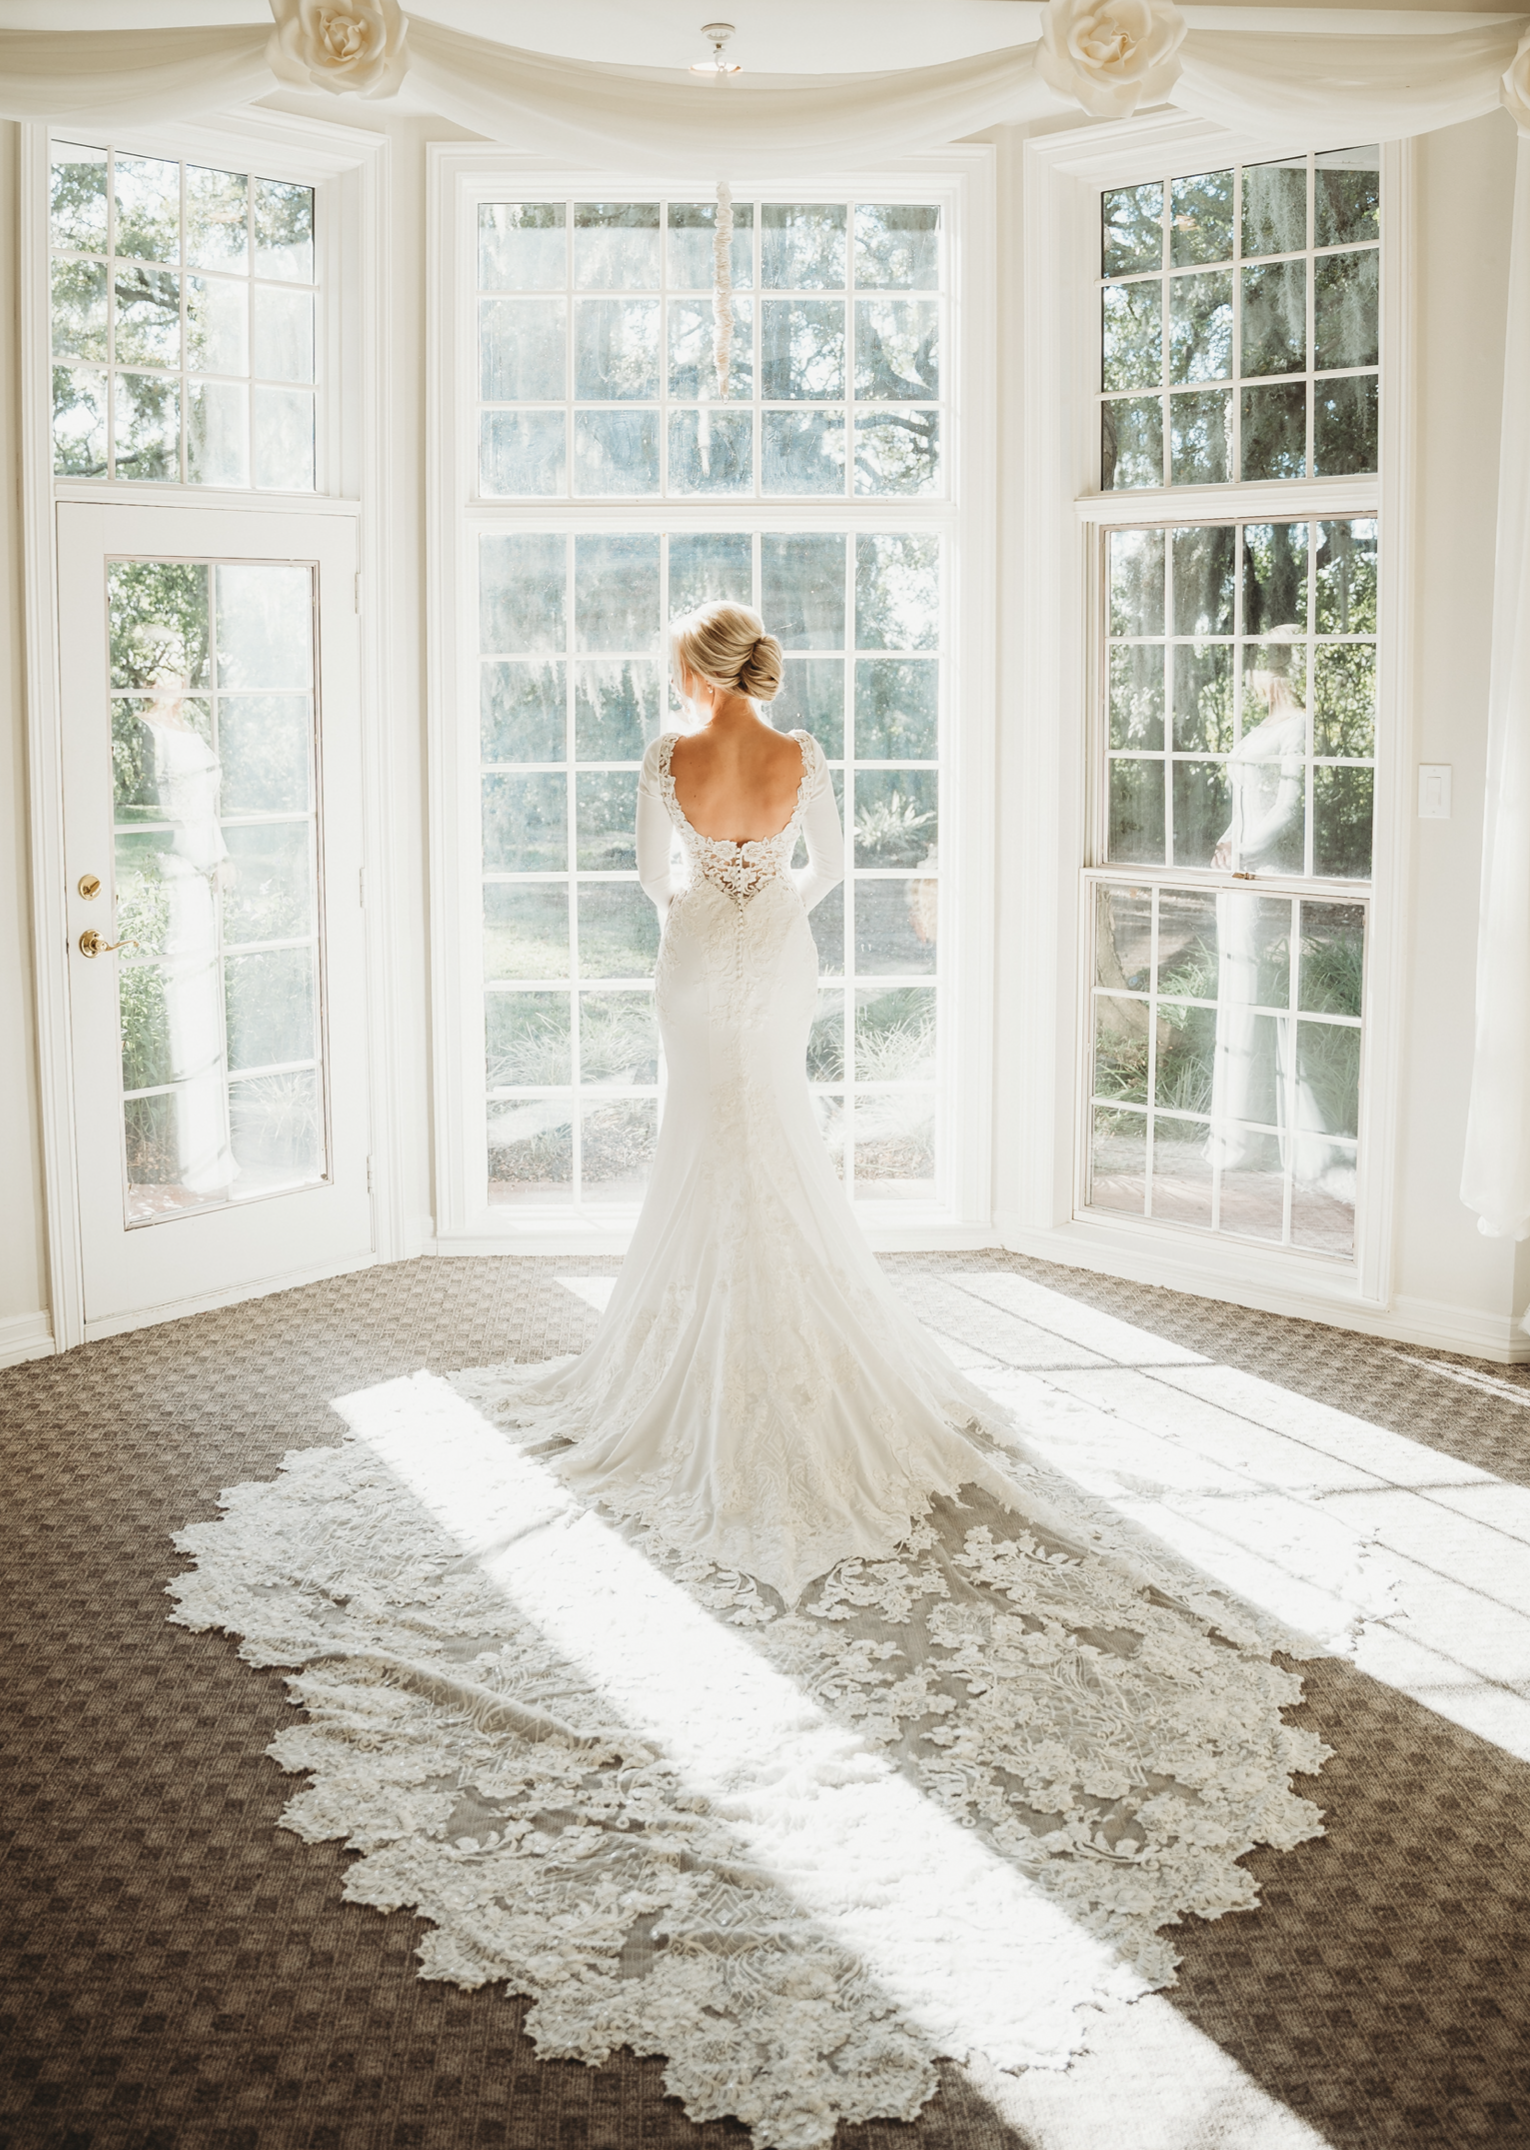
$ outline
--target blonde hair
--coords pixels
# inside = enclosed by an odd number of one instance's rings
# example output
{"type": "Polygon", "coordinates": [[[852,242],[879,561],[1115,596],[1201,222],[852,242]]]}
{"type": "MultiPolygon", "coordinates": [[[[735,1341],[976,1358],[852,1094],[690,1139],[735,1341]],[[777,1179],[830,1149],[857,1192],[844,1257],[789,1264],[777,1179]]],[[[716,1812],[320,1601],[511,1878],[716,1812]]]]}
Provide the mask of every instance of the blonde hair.
{"type": "Polygon", "coordinates": [[[782,675],[782,653],[779,641],[765,631],[762,619],[751,608],[719,600],[700,607],[671,621],[669,635],[676,685],[680,684],[681,670],[697,675],[719,690],[761,702],[771,701],[779,691],[782,675]]]}

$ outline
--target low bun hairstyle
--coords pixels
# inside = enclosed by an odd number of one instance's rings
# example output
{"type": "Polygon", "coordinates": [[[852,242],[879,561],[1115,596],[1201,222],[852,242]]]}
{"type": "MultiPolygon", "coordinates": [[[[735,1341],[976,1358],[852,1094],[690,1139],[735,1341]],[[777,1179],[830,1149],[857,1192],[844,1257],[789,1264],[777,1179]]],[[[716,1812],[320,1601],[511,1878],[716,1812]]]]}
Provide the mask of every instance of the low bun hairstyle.
{"type": "Polygon", "coordinates": [[[756,702],[769,702],[778,694],[782,677],[782,647],[776,638],[765,631],[761,617],[750,608],[719,600],[674,619],[669,630],[673,667],[678,688],[683,671],[697,675],[722,692],[744,696],[756,702]]]}

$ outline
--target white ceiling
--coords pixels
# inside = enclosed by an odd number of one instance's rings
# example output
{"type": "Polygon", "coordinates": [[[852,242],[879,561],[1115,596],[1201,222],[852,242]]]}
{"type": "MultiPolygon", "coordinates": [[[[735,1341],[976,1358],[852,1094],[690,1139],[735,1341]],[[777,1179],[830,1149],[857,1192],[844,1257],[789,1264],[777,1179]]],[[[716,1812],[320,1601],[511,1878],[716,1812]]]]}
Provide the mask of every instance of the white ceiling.
{"type": "MultiPolygon", "coordinates": [[[[800,0],[720,0],[710,10],[703,0],[452,0],[406,0],[406,13],[513,46],[622,67],[680,69],[709,53],[699,29],[704,20],[726,19],[737,25],[729,52],[751,76],[859,73],[928,66],[1034,40],[1042,11],[1041,0],[800,0]]],[[[1447,30],[1523,12],[1513,8],[1488,10],[1457,0],[1346,0],[1344,5],[1311,6],[1311,0],[1218,0],[1218,5],[1185,5],[1190,20],[1204,26],[1253,27],[1259,16],[1304,17],[1302,28],[1382,32],[1401,27],[1447,30]]],[[[270,20],[266,0],[0,0],[0,29],[98,30],[220,24],[257,24],[270,20]]]]}

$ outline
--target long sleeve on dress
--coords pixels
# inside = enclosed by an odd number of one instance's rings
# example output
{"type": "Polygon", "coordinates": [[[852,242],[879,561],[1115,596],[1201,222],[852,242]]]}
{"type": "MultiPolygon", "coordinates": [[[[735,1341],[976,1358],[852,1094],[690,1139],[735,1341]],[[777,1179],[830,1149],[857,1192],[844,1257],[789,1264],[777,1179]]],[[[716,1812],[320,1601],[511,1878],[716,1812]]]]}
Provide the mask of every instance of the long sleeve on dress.
{"type": "Polygon", "coordinates": [[[649,746],[643,761],[638,790],[636,821],[636,865],[641,886],[657,908],[661,925],[665,920],[674,888],[672,857],[672,828],[660,787],[660,741],[649,746]]]}
{"type": "Polygon", "coordinates": [[[799,734],[805,755],[810,756],[811,791],[800,824],[807,851],[807,864],[791,876],[806,909],[811,909],[845,878],[844,841],[831,778],[821,747],[807,735],[799,734]]]}

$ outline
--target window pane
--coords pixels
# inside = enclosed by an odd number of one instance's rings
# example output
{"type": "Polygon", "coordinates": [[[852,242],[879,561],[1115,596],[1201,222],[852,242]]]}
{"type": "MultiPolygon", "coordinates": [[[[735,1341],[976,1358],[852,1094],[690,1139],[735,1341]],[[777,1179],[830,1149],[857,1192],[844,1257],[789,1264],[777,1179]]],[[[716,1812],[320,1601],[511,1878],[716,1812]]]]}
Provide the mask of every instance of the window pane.
{"type": "Polygon", "coordinates": [[[1300,477],[1306,474],[1306,414],[1307,390],[1300,384],[1245,388],[1242,392],[1242,475],[1245,480],[1300,477]]]}
{"type": "Polygon", "coordinates": [[[1376,366],[1379,356],[1379,251],[1371,249],[1361,252],[1337,254],[1320,258],[1315,265],[1315,364],[1319,369],[1376,366]]]}
{"type": "MultiPolygon", "coordinates": [[[[934,760],[937,750],[938,662],[932,659],[861,660],[856,667],[855,744],[857,760],[934,760]]],[[[841,676],[837,665],[831,669],[836,684],[841,676]]]]}
{"type": "Polygon", "coordinates": [[[1281,374],[1302,370],[1306,362],[1307,335],[1306,262],[1295,261],[1242,270],[1242,335],[1241,370],[1245,376],[1281,374]]]}
{"type": "Polygon", "coordinates": [[[1370,767],[1339,767],[1319,765],[1314,772],[1313,831],[1313,870],[1315,874],[1344,879],[1370,879],[1372,864],[1371,855],[1374,776],[1370,767]]]}
{"type": "Polygon", "coordinates": [[[1112,759],[1109,766],[1109,821],[1108,856],[1114,861],[1162,862],[1164,856],[1164,772],[1161,760],[1112,759]]]}
{"type": "Polygon", "coordinates": [[[190,381],[186,419],[187,482],[230,487],[246,487],[251,483],[249,390],[243,381],[190,381]]]}
{"type": "Polygon", "coordinates": [[[313,189],[307,186],[256,179],[254,190],[255,275],[299,282],[313,282],[314,271],[313,189]]]}
{"type": "Polygon", "coordinates": [[[855,778],[854,865],[872,867],[912,867],[934,862],[938,840],[938,779],[935,772],[906,770],[879,772],[860,770],[855,778]]]}
{"type": "Polygon", "coordinates": [[[935,970],[934,880],[918,879],[858,880],[855,887],[855,951],[857,972],[870,977],[928,973],[935,970]]]}
{"type": "Polygon", "coordinates": [[[565,883],[487,883],[484,890],[484,953],[486,981],[567,977],[569,973],[569,892],[565,883]]]}
{"type": "Polygon", "coordinates": [[[248,211],[248,184],[246,174],[188,165],[185,172],[187,236],[186,259],[190,265],[218,269],[245,270],[249,259],[248,211]]]}
{"type": "Polygon", "coordinates": [[[484,776],[482,790],[482,847],[484,868],[489,871],[517,872],[558,871],[567,867],[566,782],[562,775],[531,776],[518,774],[484,776]]]}
{"type": "Polygon", "coordinates": [[[1307,621],[1308,525],[1300,522],[1279,522],[1270,524],[1246,524],[1243,529],[1243,630],[1250,636],[1304,629],[1307,621]]]}
{"type": "MultiPolygon", "coordinates": [[[[752,570],[753,539],[748,532],[672,534],[669,540],[669,570],[668,618],[718,599],[752,604],[753,575],[752,570]]],[[[772,631],[780,637],[781,630],[776,614],[771,612],[772,631]]],[[[843,582],[842,558],[839,576],[843,582]]]]}
{"type": "Polygon", "coordinates": [[[657,1102],[646,1099],[625,1099],[605,1105],[584,1108],[582,1115],[582,1192],[590,1203],[630,1206],[640,1202],[657,1147],[657,1102]]]}
{"type": "Polygon", "coordinates": [[[575,635],[577,648],[590,651],[651,651],[656,647],[660,624],[660,539],[656,533],[579,536],[575,541],[575,635]]]}
{"type": "Polygon", "coordinates": [[[117,362],[179,368],[181,362],[181,279],[174,272],[132,265],[117,270],[113,291],[114,345],[117,362]]]}
{"type": "Polygon", "coordinates": [[[843,412],[814,410],[794,411],[766,410],[762,415],[762,489],[766,494],[801,495],[843,493],[845,483],[845,429],[843,412]]]}
{"type": "Polygon", "coordinates": [[[1230,864],[1230,853],[1218,856],[1230,842],[1232,831],[1232,787],[1228,764],[1220,760],[1178,760],[1173,763],[1173,832],[1175,865],[1200,868],[1230,864]]]}
{"type": "Polygon", "coordinates": [[[1377,626],[1377,526],[1373,519],[1320,523],[1316,578],[1317,592],[1317,630],[1324,634],[1375,634],[1377,626]]]}
{"type": "Polygon", "coordinates": [[[1234,583],[1237,554],[1234,528],[1225,525],[1183,527],[1173,533],[1172,554],[1173,586],[1173,633],[1198,637],[1231,635],[1233,628],[1234,583]]]}
{"type": "Polygon", "coordinates": [[[846,635],[846,539],[842,535],[813,532],[788,535],[766,532],[761,537],[762,612],[785,649],[843,649],[846,635]]]}
{"type": "MultiPolygon", "coordinates": [[[[716,359],[716,316],[712,299],[670,301],[668,310],[669,332],[669,393],[676,398],[718,400],[719,392],[716,359]]],[[[732,302],[732,337],[729,355],[728,400],[749,400],[754,394],[753,359],[754,300],[744,299],[732,302]]]]}
{"type": "Polygon", "coordinates": [[[1365,913],[1362,905],[1303,901],[1300,911],[1300,950],[1298,1007],[1304,1012],[1359,1016],[1362,1012],[1365,913]]]}
{"type": "Polygon", "coordinates": [[[586,992],[579,995],[581,1077],[586,1083],[630,1085],[657,1082],[659,1041],[653,993],[646,992],[586,992]]]}
{"type": "Polygon", "coordinates": [[[602,771],[579,774],[576,783],[576,863],[582,870],[615,871],[636,869],[634,834],[637,794],[637,772],[602,771]]]}
{"type": "Polygon", "coordinates": [[[491,1105],[488,1116],[488,1158],[490,1202],[542,1206],[573,1202],[573,1103],[567,1100],[537,1099],[491,1105]]]}
{"type": "Polygon", "coordinates": [[[480,666],[480,726],[482,758],[487,762],[536,762],[562,759],[565,745],[565,673],[562,664],[532,664],[491,661],[480,666]]]}
{"type": "Polygon", "coordinates": [[[54,247],[104,254],[108,247],[108,152],[83,146],[59,143],[54,147],[50,168],[50,235],[54,247]]]}
{"type": "Polygon", "coordinates": [[[1115,636],[1161,635],[1164,624],[1164,540],[1162,531],[1113,531],[1108,538],[1108,582],[1110,617],[1109,632],[1115,636]]]}
{"type": "Polygon", "coordinates": [[[114,250],[117,255],[147,262],[177,262],[180,258],[180,166],[174,162],[117,155],[114,159],[115,197],[114,250]]]}
{"type": "MultiPolygon", "coordinates": [[[[668,280],[673,289],[711,291],[715,275],[716,203],[670,203],[668,209],[668,280]]],[[[748,290],[753,284],[753,244],[754,204],[735,203],[733,209],[733,234],[729,259],[731,286],[748,290]]]]}
{"type": "Polygon", "coordinates": [[[927,410],[901,410],[857,417],[855,448],[855,490],[858,495],[912,495],[934,491],[939,475],[939,412],[927,410]]]}
{"type": "Polygon", "coordinates": [[[657,917],[652,904],[635,881],[614,883],[582,882],[578,888],[578,915],[581,977],[587,978],[620,978],[643,979],[651,978],[658,947],[657,917]]]}
{"type": "Polygon", "coordinates": [[[577,203],[574,210],[573,271],[575,285],[581,289],[627,290],[654,290],[660,283],[660,216],[658,203],[577,203]]]}
{"type": "Polygon", "coordinates": [[[934,205],[886,204],[861,204],[855,210],[855,282],[864,289],[935,289],[939,280],[939,249],[940,209],[934,205]]]}
{"type": "Polygon", "coordinates": [[[566,480],[566,419],[563,411],[494,411],[482,413],[480,451],[480,492],[486,497],[543,497],[562,493],[566,480]]]}
{"type": "Polygon", "coordinates": [[[1103,489],[1156,486],[1163,482],[1162,406],[1160,399],[1155,397],[1106,401],[1102,406],[1102,485],[1103,489]]]}
{"type": "Polygon", "coordinates": [[[935,648],[939,637],[940,540],[936,536],[910,533],[885,536],[858,536],[856,543],[856,598],[857,646],[863,649],[901,649],[911,651],[935,648]]]}
{"type": "Polygon", "coordinates": [[[1374,646],[1367,644],[1345,644],[1317,649],[1314,670],[1314,750],[1318,755],[1369,758],[1375,753],[1376,682],[1374,646]]]}
{"type": "Polygon", "coordinates": [[[841,204],[765,204],[762,209],[762,282],[767,289],[842,289],[846,282],[846,208],[841,204]]]}
{"type": "Polygon", "coordinates": [[[1231,450],[1231,396],[1225,391],[1181,392],[1169,398],[1171,437],[1171,481],[1175,484],[1211,484],[1225,482],[1229,475],[1231,450]]]}
{"type": "Polygon", "coordinates": [[[481,393],[486,400],[561,400],[565,391],[566,335],[566,301],[561,297],[546,299],[486,299],[480,305],[481,393]]]}
{"type": "Polygon", "coordinates": [[[650,399],[658,394],[659,308],[658,300],[579,299],[575,308],[575,396],[594,399],[650,399]]]}
{"type": "Polygon", "coordinates": [[[490,992],[485,995],[485,1073],[489,1087],[558,1086],[572,1081],[572,1050],[570,1000],[568,992],[490,992]]]}
{"type": "Polygon", "coordinates": [[[562,650],[565,644],[566,543],[560,535],[518,534],[486,534],[480,537],[480,643],[487,654],[562,650]]]}
{"type": "Polygon", "coordinates": [[[1376,375],[1343,377],[1322,382],[1317,393],[1314,427],[1314,458],[1316,475],[1324,476],[1376,470],[1378,453],[1378,385],[1376,375]]]}
{"type": "Polygon", "coordinates": [[[669,423],[669,490],[674,493],[700,493],[719,494],[749,492],[753,481],[753,419],[748,412],[713,412],[704,408],[699,412],[672,412],[669,423]]]}
{"type": "Polygon", "coordinates": [[[1150,750],[1162,748],[1164,736],[1164,650],[1162,644],[1131,644],[1111,650],[1108,705],[1110,746],[1119,749],[1150,750]]]}
{"type": "Polygon", "coordinates": [[[1142,1215],[1145,1205],[1147,1149],[1147,1114],[1095,1109],[1092,1122],[1090,1201],[1093,1207],[1142,1215]]]}
{"type": "Polygon", "coordinates": [[[1158,386],[1162,371],[1162,284],[1154,279],[1105,287],[1102,292],[1102,386],[1110,391],[1158,386]]]}
{"type": "Polygon", "coordinates": [[[1173,180],[1171,187],[1170,222],[1170,259],[1174,265],[1227,261],[1233,254],[1234,176],[1230,169],[1173,180]]]}
{"type": "Polygon", "coordinates": [[[845,391],[845,306],[842,300],[767,300],[764,306],[762,332],[762,387],[764,396],[773,400],[824,400],[842,397],[845,391]]]}
{"type": "Polygon", "coordinates": [[[1376,239],[1380,226],[1380,176],[1378,147],[1373,146],[1320,153],[1315,159],[1316,245],[1323,247],[1376,239]]]}
{"type": "Polygon", "coordinates": [[[105,362],[108,356],[108,275],[106,263],[66,259],[53,262],[51,286],[52,345],[55,354],[105,362]]]}
{"type": "Polygon", "coordinates": [[[862,299],[855,304],[856,397],[878,400],[936,400],[940,392],[938,351],[939,307],[934,300],[862,299]]]}
{"type": "Polygon", "coordinates": [[[656,661],[605,661],[582,662],[575,667],[575,750],[579,760],[640,760],[648,744],[660,734],[660,672],[656,661]]]}
{"type": "Polygon", "coordinates": [[[1245,255],[1254,256],[1297,252],[1307,245],[1306,201],[1307,195],[1306,158],[1299,158],[1246,167],[1243,176],[1242,249],[1245,255]]]}
{"type": "Polygon", "coordinates": [[[567,271],[566,212],[564,203],[480,204],[478,231],[478,267],[480,288],[487,291],[559,290],[564,286],[567,271]]]}
{"type": "Polygon", "coordinates": [[[1171,284],[1170,380],[1184,383],[1227,379],[1232,371],[1233,284],[1230,271],[1210,271],[1195,275],[1174,277],[1171,284]]]}
{"type": "MultiPolygon", "coordinates": [[[[844,751],[844,664],[838,659],[789,659],[784,663],[782,685],[771,708],[773,722],[782,730],[806,729],[819,742],[830,761],[840,759],[844,751]]],[[[870,726],[875,739],[878,706],[874,700],[861,723],[870,726]]],[[[868,756],[879,751],[875,744],[862,744],[859,751],[868,756]]]]}
{"type": "Polygon", "coordinates": [[[1101,196],[1103,274],[1109,277],[1160,268],[1163,254],[1163,185],[1157,182],[1132,188],[1108,190],[1101,196]]]}
{"type": "Polygon", "coordinates": [[[1220,754],[1228,752],[1234,743],[1233,648],[1227,643],[1207,643],[1176,646],[1173,655],[1173,743],[1176,750],[1220,754]]]}

